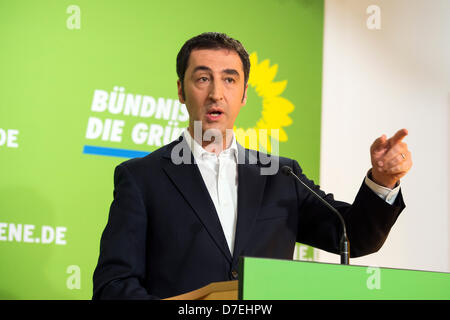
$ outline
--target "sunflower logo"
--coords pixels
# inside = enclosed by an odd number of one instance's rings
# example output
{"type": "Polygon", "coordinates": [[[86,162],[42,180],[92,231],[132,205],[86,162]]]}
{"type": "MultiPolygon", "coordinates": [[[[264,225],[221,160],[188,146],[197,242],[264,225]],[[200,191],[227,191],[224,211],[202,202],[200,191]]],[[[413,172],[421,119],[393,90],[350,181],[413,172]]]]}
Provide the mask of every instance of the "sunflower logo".
{"type": "Polygon", "coordinates": [[[249,87],[247,93],[249,103],[241,109],[241,115],[239,118],[239,126],[234,126],[234,129],[237,141],[242,145],[247,148],[264,151],[269,153],[272,151],[271,138],[281,142],[288,141],[288,136],[283,128],[292,124],[292,119],[288,116],[294,109],[294,105],[288,100],[279,96],[285,89],[287,84],[287,80],[273,82],[279,68],[277,64],[270,66],[269,60],[264,60],[258,64],[258,59],[256,51],[250,55],[251,70],[248,83],[249,87]]]}

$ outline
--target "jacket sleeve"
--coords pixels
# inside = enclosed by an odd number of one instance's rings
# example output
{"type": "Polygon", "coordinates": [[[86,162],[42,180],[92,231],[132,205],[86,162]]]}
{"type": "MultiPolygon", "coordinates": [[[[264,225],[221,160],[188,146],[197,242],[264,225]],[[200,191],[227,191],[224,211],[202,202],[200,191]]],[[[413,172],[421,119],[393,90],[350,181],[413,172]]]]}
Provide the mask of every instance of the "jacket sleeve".
{"type": "Polygon", "coordinates": [[[152,296],[142,285],[145,274],[146,264],[147,213],[140,191],[125,164],[124,163],[116,167],[114,175],[114,198],[110,208],[108,221],[101,238],[98,263],[93,275],[93,299],[158,299],[158,297],[152,296]]]}
{"type": "MultiPolygon", "coordinates": [[[[312,189],[336,209],[343,217],[346,225],[348,238],[350,243],[350,256],[354,258],[376,252],[382,247],[391,229],[405,205],[400,191],[395,202],[391,205],[377,195],[363,182],[352,204],[335,200],[333,194],[327,194],[305,176],[297,162],[293,160],[293,169],[295,174],[312,189]]],[[[339,244],[342,233],[342,226],[338,217],[334,213],[311,194],[303,185],[296,181],[297,195],[300,214],[297,241],[333,253],[339,254],[339,244]]]]}

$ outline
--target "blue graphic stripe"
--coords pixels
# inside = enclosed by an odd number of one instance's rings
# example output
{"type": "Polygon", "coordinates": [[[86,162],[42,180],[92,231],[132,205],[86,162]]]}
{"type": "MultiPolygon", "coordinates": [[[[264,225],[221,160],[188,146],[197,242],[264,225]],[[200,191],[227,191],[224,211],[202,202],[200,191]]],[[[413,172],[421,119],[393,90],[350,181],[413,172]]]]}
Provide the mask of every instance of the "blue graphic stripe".
{"type": "Polygon", "coordinates": [[[145,156],[149,154],[149,152],[134,150],[123,149],[115,148],[111,148],[85,145],[83,148],[83,153],[86,154],[106,156],[126,158],[144,157],[145,156]]]}

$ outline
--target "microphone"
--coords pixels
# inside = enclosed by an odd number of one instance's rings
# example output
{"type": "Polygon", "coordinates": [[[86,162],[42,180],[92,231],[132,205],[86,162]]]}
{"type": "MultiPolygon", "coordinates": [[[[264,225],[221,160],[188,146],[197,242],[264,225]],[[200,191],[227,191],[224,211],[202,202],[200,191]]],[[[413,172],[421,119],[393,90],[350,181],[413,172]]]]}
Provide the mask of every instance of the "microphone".
{"type": "Polygon", "coordinates": [[[318,194],[303,182],[293,171],[291,167],[287,166],[283,166],[280,171],[287,176],[293,176],[317,198],[326,206],[338,216],[342,225],[342,231],[343,229],[342,236],[340,242],[340,248],[341,264],[349,265],[350,247],[346,229],[345,222],[341,214],[318,194]]]}

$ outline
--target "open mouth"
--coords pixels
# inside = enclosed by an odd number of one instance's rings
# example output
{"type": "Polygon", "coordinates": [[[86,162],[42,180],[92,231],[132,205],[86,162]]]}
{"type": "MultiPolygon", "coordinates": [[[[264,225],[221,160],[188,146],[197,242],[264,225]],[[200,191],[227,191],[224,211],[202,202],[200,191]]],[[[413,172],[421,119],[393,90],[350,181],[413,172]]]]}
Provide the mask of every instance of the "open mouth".
{"type": "Polygon", "coordinates": [[[216,120],[220,118],[222,116],[223,112],[221,109],[217,108],[213,108],[209,110],[207,114],[208,119],[212,120],[216,120]]]}

